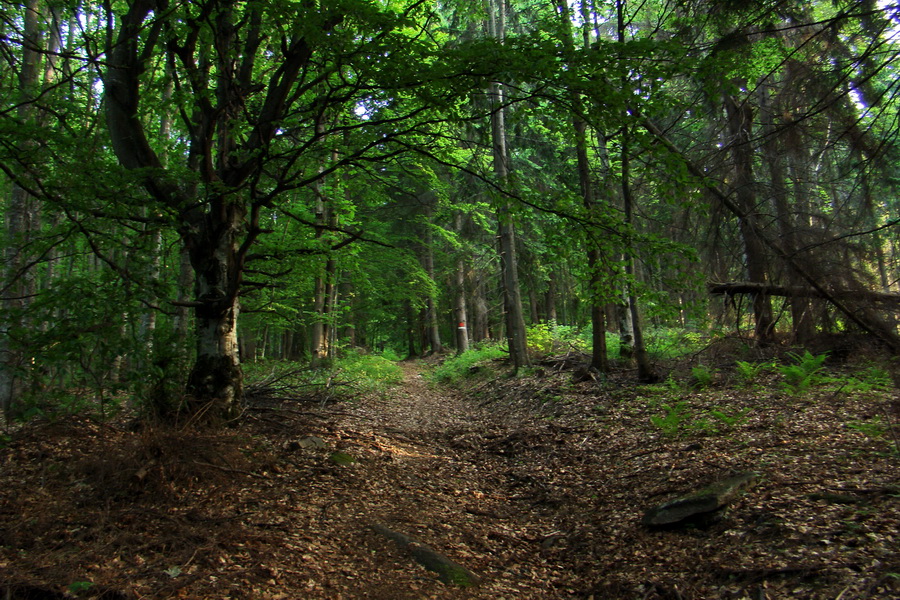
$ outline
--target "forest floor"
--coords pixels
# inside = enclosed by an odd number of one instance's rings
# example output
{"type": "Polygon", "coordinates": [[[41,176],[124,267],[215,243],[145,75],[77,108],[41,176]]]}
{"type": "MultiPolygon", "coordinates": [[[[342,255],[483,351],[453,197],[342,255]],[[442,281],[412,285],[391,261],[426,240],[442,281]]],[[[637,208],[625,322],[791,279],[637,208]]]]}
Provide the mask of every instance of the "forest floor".
{"type": "Polygon", "coordinates": [[[572,372],[551,361],[524,378],[488,373],[456,391],[429,384],[424,362],[403,362],[404,382],[385,393],[324,406],[287,400],[253,408],[239,427],[221,432],[163,429],[131,431],[116,424],[73,418],[31,423],[11,433],[0,453],[0,591],[4,598],[379,599],[759,599],[798,598],[840,600],[900,597],[900,491],[889,423],[897,423],[898,391],[840,376],[801,394],[789,394],[771,377],[741,388],[731,373],[719,372],[701,389],[684,384],[635,385],[632,371],[618,371],[605,381],[573,382],[572,372]],[[640,524],[645,509],[738,472],[755,471],[758,482],[732,502],[721,518],[701,526],[654,530],[640,524]],[[472,588],[445,582],[413,560],[425,550],[420,544],[479,579],[472,588]]]}

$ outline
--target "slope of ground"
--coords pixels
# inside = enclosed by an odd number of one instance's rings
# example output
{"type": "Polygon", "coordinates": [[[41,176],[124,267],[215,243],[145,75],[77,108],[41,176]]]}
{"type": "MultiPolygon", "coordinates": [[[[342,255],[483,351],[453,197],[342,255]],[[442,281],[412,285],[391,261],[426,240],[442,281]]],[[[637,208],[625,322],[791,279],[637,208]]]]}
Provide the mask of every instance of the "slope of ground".
{"type": "Polygon", "coordinates": [[[423,599],[632,598],[636,599],[767,598],[894,598],[900,596],[898,459],[883,425],[895,418],[896,392],[882,388],[846,390],[838,386],[792,396],[773,383],[735,390],[732,381],[711,382],[702,390],[672,385],[634,387],[627,372],[603,382],[573,383],[571,374],[547,365],[528,378],[487,378],[459,393],[428,385],[420,363],[404,363],[405,382],[387,394],[324,407],[288,403],[254,408],[240,429],[224,433],[127,430],[86,420],[34,423],[17,432],[0,452],[0,582],[7,598],[84,598],[423,599]],[[640,525],[646,508],[739,471],[756,471],[760,480],[719,519],[707,526],[655,531],[640,525]],[[420,566],[409,551],[375,529],[402,534],[478,575],[480,584],[467,588],[441,582],[437,574],[420,566]]]}

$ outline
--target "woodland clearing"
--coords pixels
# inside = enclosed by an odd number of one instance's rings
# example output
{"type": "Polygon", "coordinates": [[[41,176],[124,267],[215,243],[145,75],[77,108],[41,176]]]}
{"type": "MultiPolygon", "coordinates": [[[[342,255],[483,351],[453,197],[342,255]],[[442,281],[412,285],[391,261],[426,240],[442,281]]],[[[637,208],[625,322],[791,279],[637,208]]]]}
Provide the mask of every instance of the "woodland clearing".
{"type": "Polygon", "coordinates": [[[770,374],[740,386],[735,372],[715,369],[702,381],[636,386],[632,372],[618,370],[602,381],[575,382],[562,361],[551,361],[516,379],[485,367],[458,390],[431,384],[423,361],[403,362],[404,382],[385,393],[327,405],[284,400],[251,408],[239,426],[226,431],[130,429],[77,417],[32,422],[11,433],[0,453],[0,582],[6,598],[450,599],[606,598],[657,599],[894,598],[900,596],[898,457],[889,428],[897,420],[898,395],[893,386],[856,384],[840,365],[829,367],[830,380],[800,394],[790,393],[770,374]],[[640,524],[646,508],[743,470],[758,473],[758,483],[735,500],[717,520],[702,525],[656,530],[640,524]],[[377,528],[400,533],[475,573],[481,580],[473,588],[444,583],[377,528]]]}

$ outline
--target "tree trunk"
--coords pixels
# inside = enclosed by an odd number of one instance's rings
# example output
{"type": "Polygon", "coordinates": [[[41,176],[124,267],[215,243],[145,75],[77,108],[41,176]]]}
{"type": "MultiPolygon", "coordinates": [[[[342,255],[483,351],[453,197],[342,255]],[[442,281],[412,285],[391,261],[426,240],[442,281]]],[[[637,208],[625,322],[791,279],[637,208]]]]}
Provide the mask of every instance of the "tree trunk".
{"type": "MultiPolygon", "coordinates": [[[[633,235],[635,231],[633,215],[633,201],[630,182],[629,130],[627,126],[622,131],[622,195],[624,211],[625,224],[629,231],[629,237],[624,265],[626,284],[626,292],[633,334],[633,353],[638,371],[638,380],[644,383],[654,383],[658,381],[659,377],[652,367],[643,337],[643,333],[637,299],[634,289],[634,285],[636,281],[634,265],[634,250],[633,235]]],[[[621,32],[624,25],[621,13],[621,2],[619,19],[620,27],[620,42],[623,37],[621,32]]]]}
{"type": "Polygon", "coordinates": [[[188,414],[208,413],[215,416],[234,417],[238,412],[243,390],[243,382],[237,342],[237,320],[240,308],[238,294],[243,266],[239,264],[237,235],[242,227],[244,215],[241,204],[219,196],[213,202],[208,216],[208,226],[201,232],[189,236],[191,262],[195,275],[195,309],[196,361],[189,375],[186,389],[189,399],[188,414]]]}
{"type": "MultiPolygon", "coordinates": [[[[619,332],[619,354],[620,358],[630,361],[634,356],[634,337],[632,319],[629,300],[629,290],[627,288],[622,291],[621,301],[617,305],[617,312],[619,332]]],[[[628,259],[623,255],[623,262],[628,259]]]]}
{"type": "Polygon", "coordinates": [[[468,323],[465,290],[465,266],[463,260],[458,260],[456,268],[456,291],[454,311],[456,326],[456,343],[457,355],[467,352],[469,348],[468,323]]]}
{"type": "MultiPolygon", "coordinates": [[[[328,352],[326,319],[329,278],[329,260],[326,260],[323,270],[317,272],[314,282],[311,335],[311,356],[310,363],[313,368],[320,367],[328,352]]],[[[320,241],[324,236],[329,219],[328,214],[329,210],[324,189],[326,183],[320,178],[312,184],[315,197],[315,238],[320,241]]],[[[324,124],[321,117],[316,125],[316,133],[321,136],[324,132],[324,124]]],[[[324,163],[319,168],[320,176],[324,170],[324,163]]]]}
{"type": "MultiPolygon", "coordinates": [[[[609,368],[607,352],[605,306],[603,299],[603,288],[606,284],[602,271],[601,253],[594,241],[589,237],[588,261],[590,284],[589,293],[592,330],[592,347],[591,366],[602,372],[607,372],[609,368]]],[[[596,214],[597,210],[587,153],[586,122],[576,114],[573,124],[575,132],[577,165],[583,204],[588,215],[596,214]]]]}
{"type": "MultiPolygon", "coordinates": [[[[501,261],[501,279],[503,291],[506,334],[512,367],[515,373],[521,367],[531,365],[527,350],[526,331],[518,275],[518,263],[516,253],[516,237],[514,224],[508,200],[500,197],[498,210],[499,232],[499,250],[501,261]]],[[[491,122],[494,173],[501,188],[508,183],[507,143],[504,110],[504,95],[502,85],[496,81],[491,83],[489,94],[492,103],[491,122]]],[[[502,42],[505,34],[505,7],[503,2],[495,0],[490,3],[492,32],[495,38],[502,42]]]]}
{"type": "MultiPolygon", "coordinates": [[[[458,356],[468,351],[469,347],[469,337],[467,311],[466,296],[466,273],[465,262],[461,256],[456,260],[455,279],[456,287],[454,305],[456,351],[458,356]]],[[[454,228],[458,234],[462,235],[463,231],[464,214],[459,210],[455,215],[454,220],[454,228]]]]}
{"type": "Polygon", "coordinates": [[[411,302],[408,300],[404,300],[404,309],[406,325],[407,354],[407,358],[413,358],[418,356],[418,353],[416,343],[416,321],[414,311],[411,302]]]}
{"type": "Polygon", "coordinates": [[[526,332],[523,313],[517,272],[518,268],[515,247],[515,230],[507,210],[500,213],[501,222],[499,234],[499,240],[501,260],[502,285],[504,294],[504,309],[507,341],[513,368],[515,372],[521,367],[531,365],[527,350],[526,332]]]}
{"type": "MultiPolygon", "coordinates": [[[[432,284],[425,298],[424,327],[424,336],[423,351],[426,346],[431,354],[439,354],[443,350],[440,333],[436,302],[434,296],[434,287],[432,284]]],[[[421,199],[424,205],[424,243],[421,248],[423,268],[430,282],[435,283],[434,250],[434,244],[432,226],[433,199],[430,194],[425,194],[421,199]]]]}
{"type": "MultiPolygon", "coordinates": [[[[592,235],[588,235],[588,248],[587,255],[589,271],[589,285],[588,296],[590,300],[590,310],[592,329],[592,347],[591,366],[602,372],[608,371],[609,367],[607,353],[604,289],[606,282],[602,272],[603,268],[600,251],[592,235]]],[[[575,137],[575,151],[582,204],[589,219],[598,213],[598,209],[588,154],[587,129],[582,98],[578,91],[569,91],[574,110],[572,120],[572,124],[575,137]]],[[[563,42],[570,51],[574,51],[574,42],[572,38],[572,24],[567,3],[561,1],[558,6],[565,32],[563,42]]],[[[588,36],[585,34],[585,45],[588,46],[588,36]]]]}
{"type": "Polygon", "coordinates": [[[551,323],[558,323],[557,302],[557,281],[558,277],[556,269],[552,269],[549,274],[548,285],[544,300],[546,320],[551,323]]]}
{"type": "MultiPolygon", "coordinates": [[[[182,239],[182,247],[179,253],[179,270],[177,282],[177,300],[173,326],[175,331],[177,340],[184,340],[188,338],[191,327],[191,312],[189,306],[191,294],[194,286],[194,274],[187,242],[182,239]]],[[[176,341],[175,355],[181,356],[185,350],[185,344],[176,341]]]]}
{"type": "Polygon", "coordinates": [[[354,348],[358,345],[356,333],[354,304],[353,300],[354,296],[354,285],[349,273],[343,270],[341,282],[338,287],[341,304],[347,307],[341,333],[341,337],[350,348],[354,348]]]}
{"type": "MultiPolygon", "coordinates": [[[[766,283],[768,279],[767,259],[764,246],[758,235],[759,229],[754,181],[752,171],[753,150],[751,145],[753,112],[747,103],[739,104],[731,95],[725,95],[725,104],[734,174],[734,191],[735,203],[741,211],[743,216],[739,217],[739,228],[744,248],[746,272],[749,280],[758,283],[766,283]]],[[[753,296],[753,311],[755,324],[754,335],[758,344],[768,344],[774,340],[774,323],[770,298],[763,293],[753,296]]]]}
{"type": "MultiPolygon", "coordinates": [[[[24,388],[24,376],[30,364],[22,343],[12,338],[28,328],[26,311],[34,292],[34,278],[27,252],[30,239],[38,225],[37,208],[34,200],[18,183],[12,182],[6,224],[7,247],[1,283],[3,320],[0,325],[0,402],[4,415],[9,417],[15,409],[24,388]]],[[[19,76],[19,90],[20,101],[16,116],[23,124],[38,117],[31,101],[40,79],[41,48],[43,43],[40,25],[40,6],[38,0],[27,0],[24,5],[23,32],[24,39],[19,76]]]]}
{"type": "Polygon", "coordinates": [[[472,328],[471,337],[472,341],[476,343],[481,342],[490,338],[489,307],[486,297],[484,280],[480,280],[475,283],[473,290],[472,307],[472,328]]]}
{"type": "MultiPolygon", "coordinates": [[[[777,108],[772,106],[767,86],[759,85],[760,114],[765,141],[762,147],[762,154],[769,173],[772,197],[777,218],[782,247],[787,254],[793,256],[799,247],[794,213],[789,206],[785,171],[783,163],[783,149],[774,121],[777,108]]],[[[799,344],[807,343],[815,332],[812,314],[812,306],[808,299],[797,297],[790,297],[789,302],[791,312],[793,338],[799,344]]],[[[802,284],[802,277],[788,265],[788,282],[792,287],[802,284]]],[[[795,187],[800,200],[799,188],[795,187]]]]}

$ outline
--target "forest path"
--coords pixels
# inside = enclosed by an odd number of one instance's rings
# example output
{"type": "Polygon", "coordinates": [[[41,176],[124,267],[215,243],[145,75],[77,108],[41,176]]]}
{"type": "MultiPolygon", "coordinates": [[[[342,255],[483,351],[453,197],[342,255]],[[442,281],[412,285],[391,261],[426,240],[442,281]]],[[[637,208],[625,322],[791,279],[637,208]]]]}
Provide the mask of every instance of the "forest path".
{"type": "Polygon", "coordinates": [[[404,382],[382,397],[361,403],[352,419],[340,425],[347,453],[362,458],[348,470],[347,489],[334,491],[340,498],[355,497],[352,537],[361,536],[363,545],[371,551],[369,565],[360,565],[363,585],[349,592],[350,597],[385,598],[499,598],[556,597],[540,580],[527,572],[526,565],[540,558],[540,544],[531,544],[558,534],[551,523],[542,523],[539,515],[522,510],[521,501],[531,501],[531,496],[519,498],[522,482],[510,470],[506,449],[526,435],[520,424],[507,423],[469,397],[428,383],[422,362],[403,362],[404,382]],[[484,578],[484,582],[474,590],[438,583],[436,575],[418,566],[407,552],[371,528],[380,525],[431,547],[439,554],[484,578]]]}

